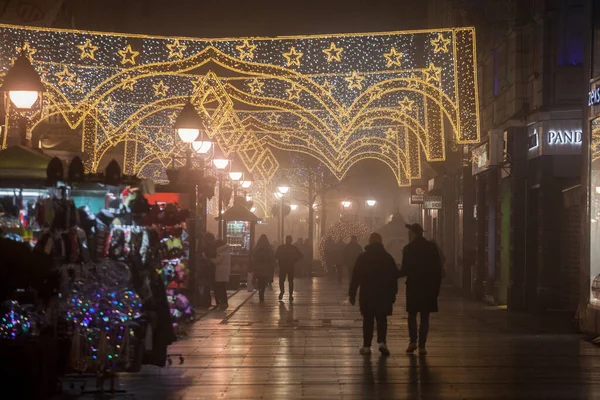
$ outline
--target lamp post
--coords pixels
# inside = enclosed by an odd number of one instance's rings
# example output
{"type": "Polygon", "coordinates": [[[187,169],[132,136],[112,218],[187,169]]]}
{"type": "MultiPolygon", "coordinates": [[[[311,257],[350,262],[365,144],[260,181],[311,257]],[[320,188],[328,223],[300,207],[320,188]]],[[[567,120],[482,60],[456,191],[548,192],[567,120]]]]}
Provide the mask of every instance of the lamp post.
{"type": "Polygon", "coordinates": [[[219,190],[218,201],[218,218],[217,216],[218,224],[218,238],[223,240],[223,233],[222,214],[223,210],[222,205],[222,199],[223,181],[225,170],[230,166],[230,160],[224,158],[212,159],[213,164],[217,171],[218,185],[219,190]]]}
{"type": "MultiPolygon", "coordinates": [[[[39,76],[33,67],[29,59],[22,54],[15,61],[13,65],[5,75],[0,91],[5,93],[15,107],[19,112],[19,128],[21,139],[21,145],[27,146],[31,147],[31,139],[27,137],[27,132],[26,125],[27,121],[25,115],[21,112],[31,110],[44,91],[44,86],[39,76]]],[[[42,103],[40,100],[40,107],[42,103]]]]}
{"type": "Polygon", "coordinates": [[[233,183],[233,193],[234,205],[235,203],[235,199],[237,195],[237,190],[240,183],[243,178],[243,172],[229,172],[229,178],[233,183]]]}
{"type": "Polygon", "coordinates": [[[189,241],[189,255],[190,277],[191,298],[192,304],[196,303],[197,294],[196,275],[196,257],[198,236],[197,227],[198,188],[197,183],[192,174],[192,164],[191,160],[193,144],[200,135],[200,131],[203,126],[203,122],[192,104],[189,101],[183,108],[177,117],[175,124],[175,128],[181,141],[186,144],[186,148],[185,179],[189,190],[190,216],[188,223],[189,241]]]}
{"type": "MultiPolygon", "coordinates": [[[[295,219],[295,215],[291,215],[291,233],[293,237],[294,235],[295,219]]],[[[298,210],[298,205],[294,204],[291,204],[290,207],[291,212],[293,213],[298,210]]]]}
{"type": "Polygon", "coordinates": [[[368,199],[366,202],[366,203],[370,210],[370,230],[373,231],[374,221],[374,207],[376,206],[377,202],[376,200],[372,199],[368,199]]]}
{"type": "Polygon", "coordinates": [[[279,194],[281,194],[280,215],[280,244],[283,244],[285,235],[284,232],[284,216],[285,196],[288,192],[289,194],[290,188],[288,184],[282,183],[277,188],[279,194]]]}

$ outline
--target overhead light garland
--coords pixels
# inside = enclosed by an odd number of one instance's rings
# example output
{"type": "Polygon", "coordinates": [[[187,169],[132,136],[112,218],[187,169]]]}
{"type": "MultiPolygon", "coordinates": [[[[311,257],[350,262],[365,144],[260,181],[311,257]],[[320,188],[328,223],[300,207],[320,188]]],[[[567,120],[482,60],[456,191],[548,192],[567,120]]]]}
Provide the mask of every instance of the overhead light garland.
{"type": "MultiPolygon", "coordinates": [[[[156,179],[166,179],[164,170],[183,154],[185,148],[174,133],[172,119],[190,98],[208,128],[206,134],[228,155],[236,153],[258,182],[272,180],[279,166],[273,151],[278,149],[308,154],[322,161],[340,180],[355,163],[366,158],[375,158],[385,163],[394,171],[399,185],[410,185],[410,180],[420,177],[421,154],[429,161],[445,160],[445,136],[453,135],[457,143],[473,143],[479,141],[479,130],[476,76],[475,32],[473,28],[461,28],[369,34],[351,34],[266,38],[199,39],[112,34],[0,25],[3,41],[0,45],[0,74],[8,69],[16,56],[22,53],[31,59],[47,88],[44,110],[31,114],[29,129],[34,130],[46,117],[61,114],[70,127],[82,129],[82,148],[89,156],[85,166],[93,172],[110,148],[125,142],[126,172],[156,179]],[[230,71],[221,77],[211,65],[230,71]]],[[[5,132],[10,132],[16,119],[7,118],[5,132]]]]}

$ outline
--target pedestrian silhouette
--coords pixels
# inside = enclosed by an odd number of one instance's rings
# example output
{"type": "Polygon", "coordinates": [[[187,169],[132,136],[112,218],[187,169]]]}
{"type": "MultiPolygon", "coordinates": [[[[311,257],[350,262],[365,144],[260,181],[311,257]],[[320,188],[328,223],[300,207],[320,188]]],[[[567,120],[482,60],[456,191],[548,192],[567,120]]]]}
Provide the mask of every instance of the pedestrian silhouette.
{"type": "Polygon", "coordinates": [[[382,243],[382,237],[377,233],[372,233],[369,238],[369,243],[362,254],[357,258],[352,277],[349,290],[350,304],[355,305],[356,292],[360,288],[359,299],[360,310],[363,317],[363,345],[360,349],[360,354],[370,354],[375,320],[377,321],[377,341],[379,345],[379,351],[384,355],[390,355],[386,342],[387,330],[387,316],[392,315],[393,308],[396,298],[398,287],[397,281],[398,271],[394,259],[385,249],[382,243]]]}
{"type": "Polygon", "coordinates": [[[255,279],[256,279],[259,292],[259,301],[264,303],[264,297],[266,286],[273,278],[276,262],[274,251],[267,237],[264,233],[260,237],[251,255],[251,261],[250,268],[253,273],[255,279]]]}
{"type": "Polygon", "coordinates": [[[406,225],[409,232],[409,244],[404,247],[402,264],[399,276],[406,277],[406,309],[408,313],[408,324],[410,340],[406,353],[414,353],[418,348],[421,355],[427,354],[426,345],[429,329],[429,323],[430,313],[438,311],[438,297],[440,290],[442,274],[441,260],[437,245],[423,238],[423,228],[418,224],[406,225]],[[420,314],[420,326],[417,328],[417,314],[420,314]]]}
{"type": "Polygon", "coordinates": [[[279,264],[279,279],[280,291],[279,300],[282,301],[285,291],[285,281],[287,276],[289,288],[289,300],[293,302],[295,264],[303,258],[303,254],[297,247],[292,244],[292,236],[287,235],[285,239],[286,243],[278,247],[275,256],[279,264]]]}

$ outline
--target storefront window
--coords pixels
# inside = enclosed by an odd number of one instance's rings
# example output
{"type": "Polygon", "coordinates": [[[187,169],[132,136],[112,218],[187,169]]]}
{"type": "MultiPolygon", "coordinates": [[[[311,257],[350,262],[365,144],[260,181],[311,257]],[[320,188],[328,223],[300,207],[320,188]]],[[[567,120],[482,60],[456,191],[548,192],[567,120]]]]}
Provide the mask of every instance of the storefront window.
{"type": "Polygon", "coordinates": [[[590,303],[600,307],[600,118],[597,118],[592,121],[591,131],[592,135],[591,148],[592,163],[591,170],[591,197],[590,206],[591,210],[590,235],[590,274],[591,284],[590,303]]]}

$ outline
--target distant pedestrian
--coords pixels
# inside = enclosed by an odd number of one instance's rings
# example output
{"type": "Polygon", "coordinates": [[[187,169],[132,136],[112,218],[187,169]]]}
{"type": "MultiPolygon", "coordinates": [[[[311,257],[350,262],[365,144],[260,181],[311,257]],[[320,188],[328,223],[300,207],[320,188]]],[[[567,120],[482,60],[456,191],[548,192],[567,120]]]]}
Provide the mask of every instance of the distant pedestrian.
{"type": "Polygon", "coordinates": [[[231,270],[231,259],[230,246],[220,239],[215,241],[216,251],[215,265],[216,265],[214,286],[215,298],[218,308],[226,309],[228,307],[227,288],[229,281],[231,270]]]}
{"type": "Polygon", "coordinates": [[[421,355],[427,354],[426,345],[429,328],[430,313],[438,311],[438,300],[441,284],[442,275],[441,258],[436,244],[426,240],[423,236],[423,228],[418,224],[405,225],[409,231],[409,244],[404,247],[402,264],[399,276],[402,277],[406,276],[406,307],[408,314],[408,323],[410,342],[406,352],[413,353],[418,348],[421,355]],[[420,328],[417,327],[417,316],[420,312],[420,328]]]}
{"type": "Polygon", "coordinates": [[[267,237],[264,233],[259,239],[251,254],[251,262],[250,269],[256,279],[259,293],[259,301],[264,303],[264,296],[267,285],[272,280],[275,268],[276,261],[273,249],[267,237]]]}
{"type": "Polygon", "coordinates": [[[302,259],[303,255],[299,249],[292,244],[292,236],[287,235],[286,238],[286,243],[278,248],[275,255],[279,265],[279,283],[280,289],[279,300],[282,300],[285,292],[285,281],[287,276],[289,288],[289,300],[293,301],[295,267],[295,265],[298,261],[302,259]]]}
{"type": "Polygon", "coordinates": [[[360,349],[360,354],[370,354],[375,320],[377,321],[377,340],[382,356],[391,354],[386,344],[387,328],[387,316],[392,315],[393,308],[396,298],[398,287],[397,279],[398,271],[394,259],[384,248],[381,235],[377,233],[372,233],[369,238],[369,243],[366,247],[364,252],[357,257],[349,289],[350,304],[355,305],[356,290],[360,289],[359,300],[360,310],[363,317],[363,345],[360,349]]]}
{"type": "Polygon", "coordinates": [[[347,271],[348,279],[351,279],[354,266],[358,257],[363,251],[362,247],[358,242],[357,236],[351,236],[350,242],[347,244],[345,246],[343,254],[343,262],[345,270],[347,271]]]}
{"type": "Polygon", "coordinates": [[[335,243],[334,248],[334,260],[336,271],[337,271],[338,281],[340,284],[342,281],[343,274],[344,268],[344,254],[345,246],[344,239],[340,237],[335,243]]]}

